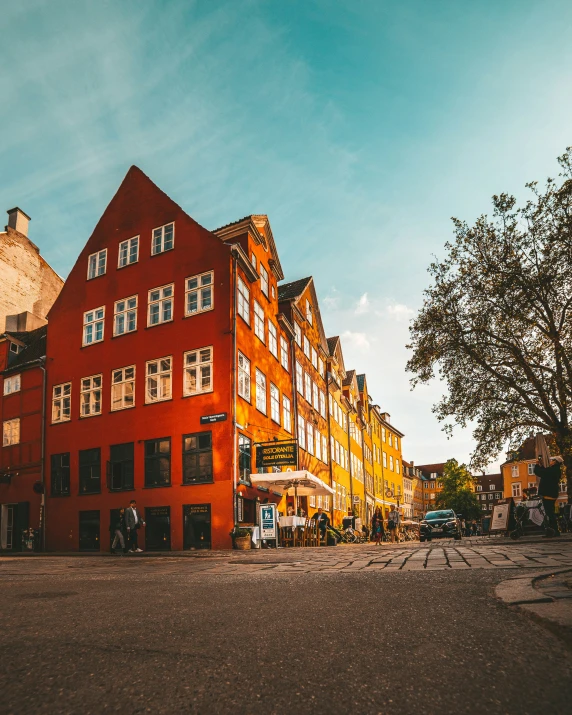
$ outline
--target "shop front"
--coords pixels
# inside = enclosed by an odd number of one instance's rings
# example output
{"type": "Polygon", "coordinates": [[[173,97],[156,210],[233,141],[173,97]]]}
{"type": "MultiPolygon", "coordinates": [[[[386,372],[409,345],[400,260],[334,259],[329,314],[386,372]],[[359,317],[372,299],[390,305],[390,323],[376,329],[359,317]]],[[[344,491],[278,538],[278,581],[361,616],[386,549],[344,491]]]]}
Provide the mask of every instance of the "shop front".
{"type": "Polygon", "coordinates": [[[171,547],[170,506],[159,506],[155,507],[145,507],[145,525],[144,529],[145,535],[145,549],[148,551],[170,551],[171,547]]]}
{"type": "Polygon", "coordinates": [[[211,504],[191,504],[183,506],[183,546],[184,550],[211,549],[211,504]]]}

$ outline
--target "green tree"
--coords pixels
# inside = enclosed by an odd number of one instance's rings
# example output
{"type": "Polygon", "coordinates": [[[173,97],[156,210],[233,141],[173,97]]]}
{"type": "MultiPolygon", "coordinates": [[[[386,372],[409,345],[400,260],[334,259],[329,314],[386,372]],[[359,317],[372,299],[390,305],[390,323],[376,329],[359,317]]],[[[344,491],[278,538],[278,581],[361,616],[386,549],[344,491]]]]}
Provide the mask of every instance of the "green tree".
{"type": "Polygon", "coordinates": [[[481,518],[481,509],[477,497],[473,490],[475,481],[465,464],[459,465],[456,459],[449,459],[445,465],[442,479],[443,489],[437,496],[436,503],[437,508],[442,509],[448,508],[468,519],[481,518]]]}
{"type": "Polygon", "coordinates": [[[449,435],[456,424],[464,428],[472,425],[476,446],[471,459],[471,468],[483,468],[505,448],[516,449],[531,432],[539,431],[552,434],[567,467],[568,481],[568,499],[572,502],[572,429],[570,412],[572,405],[572,147],[558,160],[562,170],[557,179],[549,179],[541,190],[535,182],[527,184],[533,196],[523,207],[517,209],[515,197],[505,194],[493,196],[493,218],[483,215],[472,225],[454,218],[455,240],[446,244],[446,257],[431,264],[432,285],[425,291],[424,303],[410,330],[412,355],[406,368],[414,374],[411,384],[429,383],[437,374],[446,384],[446,393],[433,409],[449,435]]]}

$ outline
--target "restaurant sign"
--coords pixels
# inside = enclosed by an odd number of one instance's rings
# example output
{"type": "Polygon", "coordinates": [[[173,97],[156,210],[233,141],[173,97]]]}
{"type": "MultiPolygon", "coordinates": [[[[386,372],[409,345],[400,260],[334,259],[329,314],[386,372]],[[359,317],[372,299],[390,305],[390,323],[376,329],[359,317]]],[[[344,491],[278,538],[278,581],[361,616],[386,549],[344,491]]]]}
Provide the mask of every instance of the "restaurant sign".
{"type": "Polygon", "coordinates": [[[256,465],[257,469],[266,467],[281,466],[297,466],[297,441],[274,442],[256,445],[256,465]]]}

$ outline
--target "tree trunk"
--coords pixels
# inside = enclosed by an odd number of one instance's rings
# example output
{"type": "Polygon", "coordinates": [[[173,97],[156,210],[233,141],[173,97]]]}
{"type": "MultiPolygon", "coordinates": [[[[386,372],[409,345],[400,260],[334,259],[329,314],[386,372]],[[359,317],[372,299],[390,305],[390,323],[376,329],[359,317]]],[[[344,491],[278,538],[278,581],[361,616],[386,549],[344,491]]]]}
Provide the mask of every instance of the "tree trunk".
{"type": "Polygon", "coordinates": [[[568,503],[572,503],[572,435],[569,431],[563,432],[565,433],[555,435],[555,440],[561,456],[563,457],[565,469],[565,476],[567,484],[567,499],[568,503]]]}

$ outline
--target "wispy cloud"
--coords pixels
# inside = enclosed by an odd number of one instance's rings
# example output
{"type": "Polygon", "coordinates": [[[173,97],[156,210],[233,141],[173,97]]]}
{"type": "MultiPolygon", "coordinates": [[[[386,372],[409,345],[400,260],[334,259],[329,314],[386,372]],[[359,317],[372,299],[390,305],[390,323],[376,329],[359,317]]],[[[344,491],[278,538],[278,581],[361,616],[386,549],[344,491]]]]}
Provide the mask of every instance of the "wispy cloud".
{"type": "Polygon", "coordinates": [[[368,352],[370,348],[370,339],[365,332],[357,332],[346,330],[341,335],[342,344],[360,353],[368,352]]]}
{"type": "Polygon", "coordinates": [[[356,315],[360,315],[364,314],[368,312],[370,307],[370,302],[368,298],[368,292],[364,292],[360,297],[355,307],[354,311],[356,315]]]}
{"type": "Polygon", "coordinates": [[[397,321],[402,322],[406,322],[410,320],[415,314],[415,310],[411,308],[406,305],[398,303],[394,303],[386,306],[385,313],[397,321]]]}

